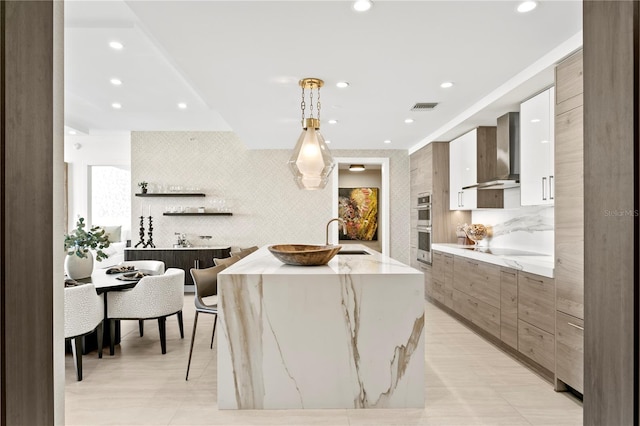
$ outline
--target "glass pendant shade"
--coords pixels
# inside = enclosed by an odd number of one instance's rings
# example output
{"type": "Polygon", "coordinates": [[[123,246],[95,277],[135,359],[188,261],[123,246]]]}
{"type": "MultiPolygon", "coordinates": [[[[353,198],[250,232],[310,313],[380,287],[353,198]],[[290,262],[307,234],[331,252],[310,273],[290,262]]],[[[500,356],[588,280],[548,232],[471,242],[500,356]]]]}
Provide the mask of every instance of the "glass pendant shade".
{"type": "Polygon", "coordinates": [[[288,163],[290,168],[294,175],[294,179],[300,189],[322,189],[326,186],[329,176],[333,169],[335,164],[329,150],[326,145],[323,137],[319,130],[309,125],[301,134],[294,149],[293,153],[288,163]]]}

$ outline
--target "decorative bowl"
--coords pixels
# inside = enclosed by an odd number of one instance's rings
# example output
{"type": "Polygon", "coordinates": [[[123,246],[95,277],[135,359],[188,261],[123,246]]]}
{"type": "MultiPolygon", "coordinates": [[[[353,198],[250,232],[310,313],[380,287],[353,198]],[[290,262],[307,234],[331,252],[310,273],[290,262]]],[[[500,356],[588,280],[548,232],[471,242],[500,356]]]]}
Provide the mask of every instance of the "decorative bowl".
{"type": "Polygon", "coordinates": [[[279,260],[285,264],[301,266],[311,266],[324,265],[332,259],[342,247],[341,245],[312,245],[290,244],[282,244],[278,245],[273,245],[268,247],[269,251],[279,260]]]}
{"type": "Polygon", "coordinates": [[[465,231],[469,239],[473,241],[477,244],[481,240],[485,238],[488,234],[487,229],[484,225],[480,224],[472,224],[466,227],[465,231]]]}

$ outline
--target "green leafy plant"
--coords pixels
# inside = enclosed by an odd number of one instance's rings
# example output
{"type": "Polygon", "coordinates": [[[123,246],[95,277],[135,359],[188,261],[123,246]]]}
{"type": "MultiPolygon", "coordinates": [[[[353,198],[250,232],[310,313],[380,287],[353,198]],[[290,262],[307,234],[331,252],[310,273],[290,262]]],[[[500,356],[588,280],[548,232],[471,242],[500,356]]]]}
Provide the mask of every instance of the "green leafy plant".
{"type": "Polygon", "coordinates": [[[142,181],[138,183],[138,185],[144,193],[145,192],[147,191],[148,182],[144,181],[142,181]]]}
{"type": "Polygon", "coordinates": [[[86,258],[89,249],[94,249],[96,252],[96,259],[100,261],[109,257],[101,250],[110,246],[110,243],[104,229],[100,228],[99,226],[95,226],[87,230],[84,218],[80,217],[77,222],[76,227],[71,233],[65,235],[64,242],[64,247],[68,255],[75,255],[81,258],[86,258]]]}

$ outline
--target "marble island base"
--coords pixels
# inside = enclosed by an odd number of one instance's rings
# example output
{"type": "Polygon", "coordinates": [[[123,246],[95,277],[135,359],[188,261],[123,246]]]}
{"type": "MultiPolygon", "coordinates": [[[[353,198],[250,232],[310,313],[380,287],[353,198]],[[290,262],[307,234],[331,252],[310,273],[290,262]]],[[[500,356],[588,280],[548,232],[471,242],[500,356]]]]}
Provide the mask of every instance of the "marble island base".
{"type": "Polygon", "coordinates": [[[220,327],[218,333],[218,407],[222,409],[411,408],[424,408],[424,290],[422,273],[376,252],[370,251],[371,255],[338,255],[325,266],[307,267],[284,265],[274,258],[265,247],[220,273],[218,282],[220,327]]]}

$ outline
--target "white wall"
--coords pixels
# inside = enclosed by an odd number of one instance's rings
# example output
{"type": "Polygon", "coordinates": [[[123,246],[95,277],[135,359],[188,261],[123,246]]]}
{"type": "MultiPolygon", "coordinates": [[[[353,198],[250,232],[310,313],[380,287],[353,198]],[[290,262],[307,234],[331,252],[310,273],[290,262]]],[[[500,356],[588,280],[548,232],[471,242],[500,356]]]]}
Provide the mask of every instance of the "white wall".
{"type": "MultiPolygon", "coordinates": [[[[300,243],[323,244],[325,239],[325,224],[332,216],[332,183],[322,190],[304,191],[297,188],[287,164],[292,150],[248,150],[233,132],[133,132],[131,140],[132,193],[138,192],[137,181],[146,180],[151,184],[176,185],[197,187],[206,194],[206,198],[146,198],[132,196],[132,244],[136,245],[141,207],[146,217],[150,205],[154,219],[154,242],[157,247],[170,247],[175,241],[175,232],[186,233],[189,240],[195,245],[229,245],[237,247],[283,243],[300,243]],[[186,207],[211,206],[210,201],[216,197],[225,198],[234,216],[228,217],[206,216],[186,217],[162,216],[166,206],[179,205],[186,207]],[[198,239],[199,235],[212,235],[212,239],[208,242],[198,239]]],[[[406,150],[331,150],[335,157],[390,157],[390,223],[390,255],[405,264],[409,259],[409,158],[406,150]]]]}
{"type": "Polygon", "coordinates": [[[91,165],[106,165],[131,166],[131,152],[130,133],[125,134],[117,134],[94,136],[66,135],[64,145],[64,160],[68,165],[68,229],[74,229],[77,216],[87,217],[89,210],[88,170],[91,165]]]}

